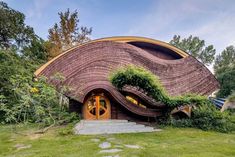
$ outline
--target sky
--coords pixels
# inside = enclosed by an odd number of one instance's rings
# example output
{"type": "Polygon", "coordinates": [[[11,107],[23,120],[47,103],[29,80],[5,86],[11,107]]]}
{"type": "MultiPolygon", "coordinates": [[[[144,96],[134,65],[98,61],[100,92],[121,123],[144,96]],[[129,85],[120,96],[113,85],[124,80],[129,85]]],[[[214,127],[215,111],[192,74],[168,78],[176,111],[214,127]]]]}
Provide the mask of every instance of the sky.
{"type": "Polygon", "coordinates": [[[68,8],[72,11],[77,10],[79,14],[80,21],[79,25],[82,26],[93,27],[92,39],[115,36],[141,36],[169,42],[175,34],[183,37],[187,37],[190,35],[197,36],[201,39],[205,40],[207,45],[214,45],[218,54],[229,45],[235,45],[235,0],[2,0],[8,3],[9,6],[25,14],[26,18],[26,23],[34,28],[36,34],[45,39],[47,39],[48,33],[48,29],[52,27],[54,23],[59,22],[58,12],[65,12],[68,8]]]}

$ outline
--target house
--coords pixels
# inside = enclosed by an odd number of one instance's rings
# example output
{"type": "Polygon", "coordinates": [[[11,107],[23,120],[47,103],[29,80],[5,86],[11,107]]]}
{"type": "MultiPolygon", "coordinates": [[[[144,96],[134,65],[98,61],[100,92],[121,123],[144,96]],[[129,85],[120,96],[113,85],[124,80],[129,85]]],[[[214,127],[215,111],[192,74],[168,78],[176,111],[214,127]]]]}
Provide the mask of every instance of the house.
{"type": "MultiPolygon", "coordinates": [[[[71,91],[65,95],[70,98],[70,110],[78,112],[83,119],[94,120],[117,119],[124,119],[136,121],[147,121],[154,120],[164,112],[166,107],[163,103],[157,102],[152,98],[148,96],[141,90],[135,87],[126,87],[121,91],[113,86],[108,79],[110,73],[121,67],[132,64],[143,67],[158,76],[167,92],[172,96],[181,95],[187,93],[194,93],[207,96],[217,89],[219,85],[213,74],[201,63],[191,55],[167,43],[152,39],[140,37],[111,37],[91,41],[70,49],[46,63],[35,72],[35,76],[45,76],[49,78],[59,71],[65,78],[62,84],[71,87],[71,91]]],[[[55,82],[49,80],[50,83],[55,84],[55,82]]]]}

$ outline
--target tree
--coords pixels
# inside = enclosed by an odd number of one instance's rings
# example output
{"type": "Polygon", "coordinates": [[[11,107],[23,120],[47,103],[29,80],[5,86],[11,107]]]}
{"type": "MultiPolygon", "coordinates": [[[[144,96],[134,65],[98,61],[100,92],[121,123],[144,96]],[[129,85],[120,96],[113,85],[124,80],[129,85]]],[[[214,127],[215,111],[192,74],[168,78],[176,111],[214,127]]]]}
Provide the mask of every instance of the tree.
{"type": "Polygon", "coordinates": [[[222,73],[220,73],[217,77],[218,80],[220,84],[220,89],[218,93],[217,92],[217,97],[224,97],[224,98],[230,95],[231,93],[232,95],[232,91],[235,91],[235,67],[233,68],[232,68],[228,70],[228,69],[222,73]]]}
{"type": "Polygon", "coordinates": [[[205,46],[205,41],[200,39],[198,38],[200,37],[193,37],[191,34],[188,38],[180,39],[182,38],[178,35],[175,35],[171,41],[169,43],[172,45],[177,47],[190,54],[199,60],[199,61],[208,66],[214,61],[214,56],[216,52],[216,51],[213,46],[214,45],[205,46]]]}
{"type": "Polygon", "coordinates": [[[83,27],[79,27],[78,24],[79,22],[77,9],[73,12],[71,14],[69,9],[65,12],[60,12],[58,13],[60,17],[60,22],[59,24],[55,23],[53,27],[54,28],[49,29],[49,37],[48,35],[49,43],[47,44],[47,48],[49,52],[49,58],[52,58],[58,55],[63,51],[74,46],[85,42],[89,40],[88,34],[89,36],[93,30],[91,28],[83,27]]]}
{"type": "Polygon", "coordinates": [[[219,97],[226,97],[230,95],[235,88],[235,47],[233,46],[229,46],[224,50],[223,49],[222,53],[216,56],[214,67],[215,74],[220,84],[220,90],[217,95],[219,97]]]}
{"type": "Polygon", "coordinates": [[[0,45],[0,49],[8,49],[12,47],[22,47],[28,44],[35,35],[32,27],[25,25],[24,20],[26,19],[25,18],[24,14],[9,7],[8,6],[6,3],[0,1],[0,45]]]}
{"type": "Polygon", "coordinates": [[[28,59],[32,61],[37,64],[39,63],[40,64],[46,61],[47,61],[48,56],[46,55],[48,55],[47,51],[46,46],[47,43],[42,39],[38,37],[36,37],[32,39],[31,43],[27,46],[23,48],[22,53],[23,57],[26,59],[28,59]]]}
{"type": "Polygon", "coordinates": [[[222,53],[216,56],[214,67],[215,74],[218,76],[219,75],[227,70],[229,70],[233,68],[234,66],[235,68],[235,47],[233,46],[229,46],[227,47],[226,48],[226,49],[222,51],[222,53]]]}

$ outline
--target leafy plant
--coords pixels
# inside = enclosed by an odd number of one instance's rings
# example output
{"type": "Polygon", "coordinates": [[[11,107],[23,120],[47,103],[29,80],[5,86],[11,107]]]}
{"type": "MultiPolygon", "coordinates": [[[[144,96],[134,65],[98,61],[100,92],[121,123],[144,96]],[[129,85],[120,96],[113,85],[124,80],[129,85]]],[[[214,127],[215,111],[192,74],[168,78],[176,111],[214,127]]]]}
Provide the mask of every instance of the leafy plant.
{"type": "Polygon", "coordinates": [[[121,90],[125,85],[128,85],[137,87],[143,90],[147,93],[147,95],[153,98],[157,101],[161,101],[162,102],[169,107],[172,108],[183,105],[188,104],[194,104],[196,105],[204,103],[209,103],[209,101],[206,97],[194,94],[186,94],[181,96],[177,96],[173,97],[168,95],[168,94],[161,83],[158,77],[147,70],[141,67],[139,67],[132,65],[128,65],[130,66],[123,67],[112,73],[109,79],[114,86],[121,90]]]}
{"type": "Polygon", "coordinates": [[[232,119],[232,118],[229,113],[230,112],[221,112],[214,107],[214,106],[206,104],[204,104],[199,106],[195,109],[193,109],[192,116],[191,118],[183,119],[179,119],[177,120],[172,118],[168,121],[168,125],[169,124],[176,127],[191,127],[198,128],[204,130],[210,130],[227,133],[228,132],[235,131],[235,124],[232,119]]]}

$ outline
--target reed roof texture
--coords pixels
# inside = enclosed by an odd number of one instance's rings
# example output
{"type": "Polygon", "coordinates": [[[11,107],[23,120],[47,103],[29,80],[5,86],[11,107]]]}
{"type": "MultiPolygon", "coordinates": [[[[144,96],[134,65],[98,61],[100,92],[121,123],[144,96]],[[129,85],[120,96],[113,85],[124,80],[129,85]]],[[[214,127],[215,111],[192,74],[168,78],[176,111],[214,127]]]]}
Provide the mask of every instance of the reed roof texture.
{"type": "MultiPolygon", "coordinates": [[[[36,77],[42,75],[49,77],[59,72],[67,79],[62,83],[72,88],[72,91],[68,93],[68,96],[82,103],[83,103],[85,98],[88,93],[95,89],[102,89],[109,93],[118,103],[134,113],[145,116],[152,116],[158,114],[154,110],[140,108],[132,104],[109,82],[108,77],[111,72],[122,66],[132,64],[144,67],[159,77],[163,85],[169,94],[173,96],[189,93],[195,93],[203,95],[209,95],[219,87],[219,85],[213,74],[200,62],[190,55],[175,47],[163,42],[151,39],[139,37],[115,37],[111,38],[106,38],[92,41],[81,45],[71,49],[53,59],[44,65],[35,72],[36,77]]],[[[128,92],[133,91],[133,94],[139,93],[134,89],[129,88],[128,92]]],[[[149,99],[141,93],[139,95],[145,99],[149,99]]],[[[150,97],[149,102],[153,101],[150,97]]]]}

